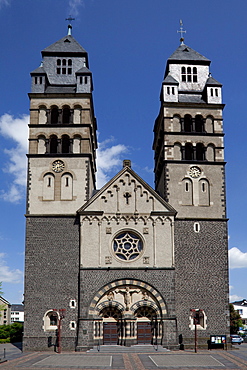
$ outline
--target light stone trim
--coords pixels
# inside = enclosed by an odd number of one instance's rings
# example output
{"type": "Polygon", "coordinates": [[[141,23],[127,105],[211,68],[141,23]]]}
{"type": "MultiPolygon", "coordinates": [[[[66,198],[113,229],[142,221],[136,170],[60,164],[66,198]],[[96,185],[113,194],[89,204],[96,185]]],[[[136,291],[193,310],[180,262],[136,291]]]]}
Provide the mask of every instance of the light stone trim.
{"type": "MultiPolygon", "coordinates": [[[[153,296],[157,303],[157,307],[161,316],[161,317],[165,317],[167,315],[167,311],[166,304],[159,292],[147,283],[138,280],[130,279],[121,279],[123,280],[118,280],[113,282],[106,285],[99,291],[97,293],[90,303],[89,310],[88,312],[89,316],[93,317],[98,315],[98,312],[97,305],[100,300],[106,293],[114,288],[122,286],[130,286],[132,287],[145,289],[148,293],[148,294],[153,296]]],[[[109,300],[107,303],[109,307],[109,300]]],[[[111,303],[113,302],[115,301],[111,301],[111,303]]]]}

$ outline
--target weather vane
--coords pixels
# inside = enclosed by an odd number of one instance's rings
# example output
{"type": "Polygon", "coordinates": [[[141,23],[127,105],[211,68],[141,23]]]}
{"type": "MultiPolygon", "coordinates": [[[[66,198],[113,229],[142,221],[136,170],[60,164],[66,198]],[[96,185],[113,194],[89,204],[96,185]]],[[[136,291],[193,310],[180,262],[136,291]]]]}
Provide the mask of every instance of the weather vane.
{"type": "Polygon", "coordinates": [[[68,28],[68,35],[71,35],[72,28],[71,23],[71,21],[75,20],[75,18],[72,18],[70,14],[69,17],[64,20],[69,21],[68,28]]]}
{"type": "Polygon", "coordinates": [[[182,45],[184,40],[183,33],[187,33],[185,32],[187,31],[183,30],[183,23],[181,19],[180,22],[180,30],[176,32],[179,33],[180,33],[180,41],[182,45]]]}

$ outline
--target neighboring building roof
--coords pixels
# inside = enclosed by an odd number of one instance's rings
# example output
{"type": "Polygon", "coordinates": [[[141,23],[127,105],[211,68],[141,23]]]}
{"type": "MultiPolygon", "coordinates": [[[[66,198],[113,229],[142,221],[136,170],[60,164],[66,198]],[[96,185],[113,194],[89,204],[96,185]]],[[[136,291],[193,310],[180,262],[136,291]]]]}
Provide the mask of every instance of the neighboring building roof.
{"type": "Polygon", "coordinates": [[[9,302],[1,296],[0,297],[0,303],[7,304],[5,305],[11,306],[10,302],[9,302]]]}
{"type": "Polygon", "coordinates": [[[16,311],[20,312],[24,312],[24,305],[20,304],[12,304],[11,307],[11,312],[16,311]]]}
{"type": "Polygon", "coordinates": [[[70,35],[67,35],[61,39],[46,48],[42,51],[42,55],[43,55],[51,53],[61,53],[65,54],[72,53],[83,53],[83,54],[87,53],[85,49],[70,35]]]}
{"type": "Polygon", "coordinates": [[[194,61],[205,62],[205,64],[210,64],[210,60],[205,57],[191,48],[184,44],[181,44],[168,59],[168,63],[172,61],[194,61]]]}
{"type": "Polygon", "coordinates": [[[207,79],[206,84],[206,85],[213,86],[217,86],[221,87],[223,85],[211,76],[207,79]]]}
{"type": "Polygon", "coordinates": [[[174,84],[179,85],[179,82],[174,78],[170,75],[168,74],[163,81],[163,84],[174,84]]]}
{"type": "Polygon", "coordinates": [[[247,300],[246,299],[242,299],[244,300],[232,302],[233,305],[240,306],[246,306],[247,308],[247,300]]]}

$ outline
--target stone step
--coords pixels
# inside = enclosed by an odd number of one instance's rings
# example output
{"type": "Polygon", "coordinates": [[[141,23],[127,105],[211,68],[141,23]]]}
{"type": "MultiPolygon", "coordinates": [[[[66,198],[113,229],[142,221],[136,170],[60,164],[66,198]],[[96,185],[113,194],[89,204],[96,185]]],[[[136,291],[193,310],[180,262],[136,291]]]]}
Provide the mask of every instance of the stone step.
{"type": "MultiPolygon", "coordinates": [[[[117,345],[100,345],[99,347],[95,346],[91,349],[86,352],[89,353],[99,353],[97,352],[104,353],[127,353],[125,352],[131,353],[129,352],[136,353],[148,353],[165,352],[170,351],[160,345],[156,346],[150,345],[134,345],[130,347],[123,346],[117,345]]],[[[79,347],[77,347],[77,350],[80,351],[79,347]]]]}

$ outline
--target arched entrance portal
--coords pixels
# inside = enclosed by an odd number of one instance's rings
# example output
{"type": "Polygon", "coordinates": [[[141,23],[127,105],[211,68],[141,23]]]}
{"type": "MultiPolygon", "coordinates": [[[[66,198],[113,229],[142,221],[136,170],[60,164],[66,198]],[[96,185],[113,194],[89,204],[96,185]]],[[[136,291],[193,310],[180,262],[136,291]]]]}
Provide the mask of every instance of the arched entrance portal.
{"type": "Polygon", "coordinates": [[[158,292],[152,287],[145,283],[134,280],[120,280],[112,283],[102,288],[94,298],[89,309],[89,314],[92,318],[94,323],[94,343],[98,345],[99,343],[104,344],[116,344],[129,346],[135,344],[162,344],[164,319],[167,319],[167,311],[165,302],[158,292]]]}

